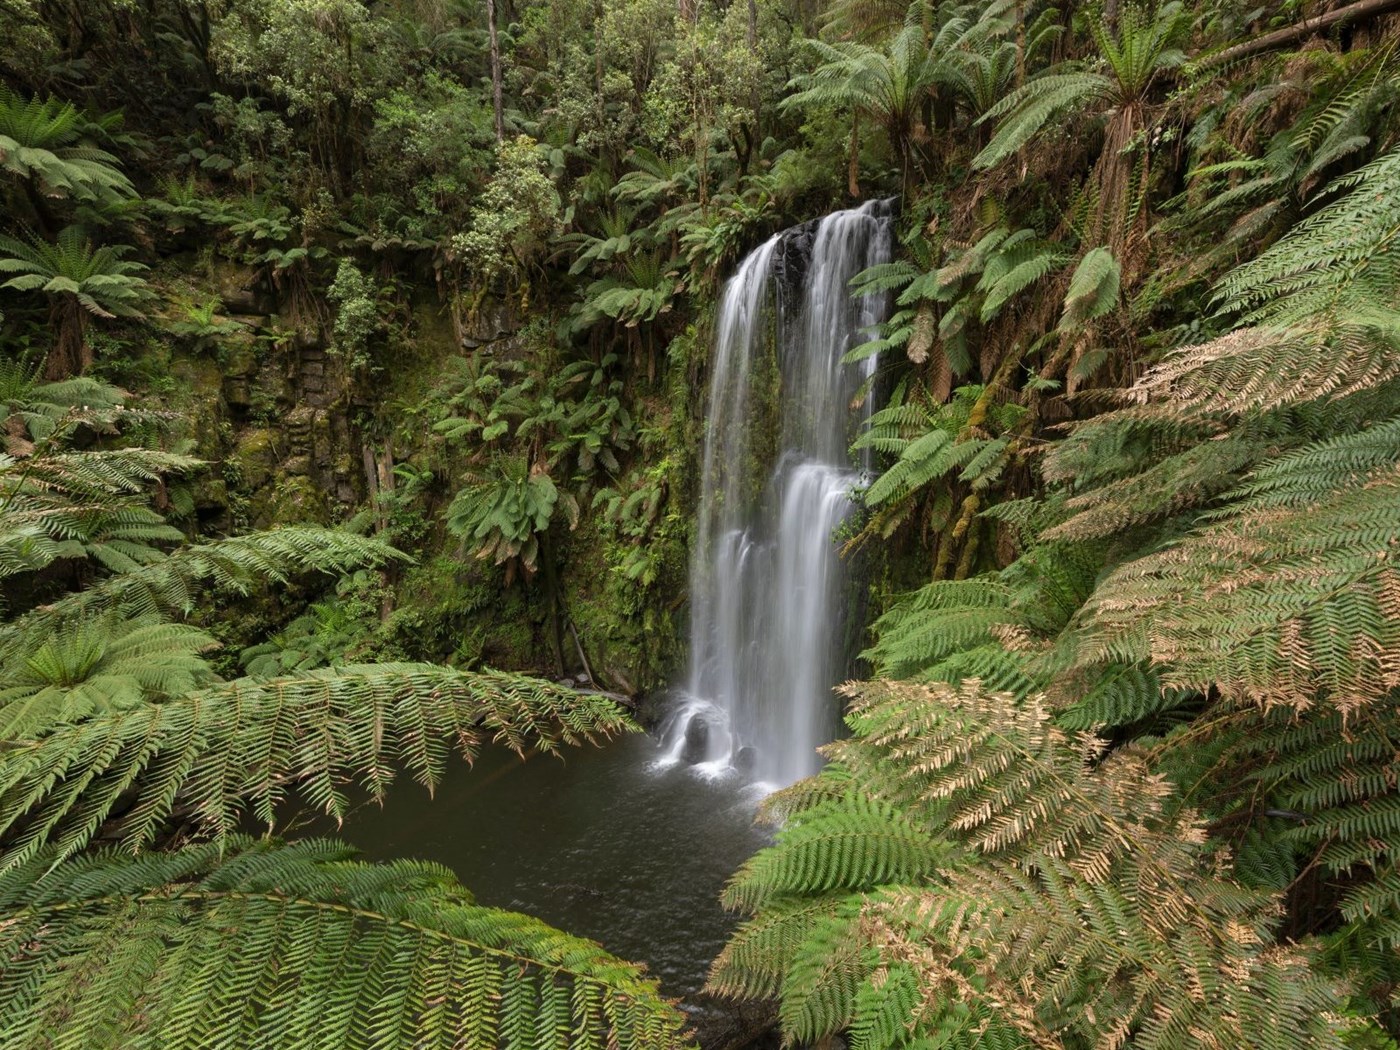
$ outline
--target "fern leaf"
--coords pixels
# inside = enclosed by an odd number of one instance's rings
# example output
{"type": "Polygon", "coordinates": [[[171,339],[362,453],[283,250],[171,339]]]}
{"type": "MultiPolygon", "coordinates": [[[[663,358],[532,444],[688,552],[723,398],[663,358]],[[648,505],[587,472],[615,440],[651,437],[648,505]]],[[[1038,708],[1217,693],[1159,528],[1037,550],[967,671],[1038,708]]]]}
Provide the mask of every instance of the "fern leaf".
{"type": "Polygon", "coordinates": [[[158,704],[142,704],[76,724],[56,726],[42,738],[14,743],[0,753],[0,835],[23,828],[0,859],[2,866],[17,865],[55,841],[58,856],[69,856],[89,843],[120,803],[127,809],[112,834],[131,850],[149,845],[178,804],[218,839],[234,834],[248,812],[271,828],[279,804],[291,794],[339,820],[347,811],[346,789],[355,780],[373,799],[381,799],[401,767],[430,791],[440,779],[452,749],[470,759],[487,739],[520,750],[532,746],[549,752],[564,744],[595,741],[632,727],[614,702],[518,676],[492,672],[464,673],[430,666],[384,664],[311,671],[292,678],[232,681],[158,704]]]}
{"type": "Polygon", "coordinates": [[[8,993],[0,1011],[7,1046],[55,1040],[68,1046],[170,1048],[220,1046],[390,1048],[409,1045],[496,1047],[503,1026],[524,1032],[555,1014],[557,988],[564,1008],[553,1023],[568,1024],[574,1046],[594,1042],[638,1050],[685,1046],[683,1018],[634,967],[605,954],[597,945],[552,930],[532,918],[477,906],[444,868],[406,860],[376,866],[352,861],[346,847],[317,839],[286,846],[234,836],[224,842],[132,859],[110,851],[57,865],[46,853],[0,875],[0,901],[8,912],[0,937],[8,993]]]}

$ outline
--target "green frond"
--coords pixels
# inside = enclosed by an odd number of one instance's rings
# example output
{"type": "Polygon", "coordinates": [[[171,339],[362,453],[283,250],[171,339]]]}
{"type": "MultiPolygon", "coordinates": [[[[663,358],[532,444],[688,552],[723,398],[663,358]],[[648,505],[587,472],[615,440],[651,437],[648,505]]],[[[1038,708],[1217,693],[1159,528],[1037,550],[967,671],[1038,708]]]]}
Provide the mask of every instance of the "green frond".
{"type": "Polygon", "coordinates": [[[1027,82],[1024,86],[1013,91],[979,118],[979,123],[991,120],[997,121],[997,129],[990,142],[973,160],[973,166],[982,169],[994,167],[1019,150],[1043,130],[1053,117],[1082,106],[1094,99],[1106,97],[1112,89],[1112,82],[1102,75],[1088,72],[1049,73],[1027,82]]]}
{"type": "Polygon", "coordinates": [[[1057,723],[1069,730],[1094,730],[1126,726],[1157,718],[1183,704],[1192,694],[1164,688],[1158,672],[1150,666],[1122,664],[1112,664],[1087,676],[1087,687],[1082,677],[1074,682],[1074,702],[1056,716],[1057,723]]]}
{"type": "Polygon", "coordinates": [[[1015,621],[1010,609],[1011,594],[994,578],[985,576],[963,581],[941,581],[928,585],[894,604],[871,628],[877,641],[862,655],[883,675],[900,678],[911,677],[959,652],[989,644],[994,640],[993,628],[1015,621]]]}
{"type": "Polygon", "coordinates": [[[1085,253],[1076,267],[1065,296],[1062,315],[1058,326],[1061,331],[1072,331],[1112,310],[1118,303],[1122,268],[1107,247],[1097,247],[1085,253]]]}
{"type": "Polygon", "coordinates": [[[107,578],[0,625],[0,661],[9,660],[15,651],[35,647],[67,621],[114,611],[128,618],[183,615],[192,609],[197,587],[226,588],[236,593],[246,593],[258,582],[287,582],[294,574],[308,572],[341,573],[360,567],[380,565],[403,556],[382,541],[341,530],[312,526],[291,526],[178,548],[158,562],[107,578]]]}
{"type": "Polygon", "coordinates": [[[527,917],[482,907],[441,867],[408,860],[376,865],[354,862],[345,846],[316,839],[285,846],[236,836],[223,842],[134,858],[107,851],[56,865],[46,853],[0,875],[0,898],[8,916],[0,937],[7,993],[0,1011],[5,1044],[172,1048],[217,1046],[391,1048],[412,1046],[497,1048],[600,1047],[640,1050],[685,1046],[683,1017],[635,967],[527,917]]]}
{"type": "Polygon", "coordinates": [[[1400,462],[1400,417],[1323,440],[1270,460],[1250,473],[1244,481],[1226,495],[1227,505],[1213,516],[1226,517],[1258,510],[1304,507],[1324,499],[1335,491],[1362,483],[1378,471],[1400,462]]]}
{"type": "Polygon", "coordinates": [[[1334,191],[1347,190],[1343,197],[1296,225],[1280,242],[1227,275],[1216,288],[1216,302],[1222,312],[1239,315],[1245,324],[1286,326],[1352,303],[1391,303],[1400,278],[1400,254],[1393,249],[1400,232],[1400,150],[1394,150],[1334,184],[1334,191]]]}
{"type": "Polygon", "coordinates": [[[862,909],[857,897],[838,906],[833,914],[819,917],[797,948],[785,974],[779,997],[779,1018],[786,1040],[809,1046],[848,1027],[853,1017],[857,993],[870,971],[871,963],[861,928],[862,909]]]}
{"type": "Polygon", "coordinates": [[[1009,301],[1062,266],[1067,260],[1067,255],[1049,246],[1027,245],[1022,251],[1000,252],[988,263],[978,287],[984,296],[979,318],[984,324],[996,317],[1009,301]]]}
{"type": "Polygon", "coordinates": [[[1073,515],[1040,535],[1044,541],[1096,539],[1115,536],[1125,531],[1205,504],[1239,480],[1242,471],[1253,463],[1261,451],[1250,434],[1236,432],[1167,457],[1143,471],[1089,490],[1068,500],[1065,506],[1073,515]]]}
{"type": "Polygon", "coordinates": [[[721,897],[726,907],[754,912],[775,898],[843,890],[864,889],[891,882],[907,882],[935,869],[948,856],[946,846],[931,837],[895,807],[858,795],[852,794],[817,804],[792,815],[773,846],[760,851],[735,873],[721,897]]]}
{"type": "Polygon", "coordinates": [[[769,902],[759,914],[740,925],[711,966],[706,988],[714,994],[734,998],[770,999],[777,996],[800,948],[809,941],[818,924],[834,917],[845,895],[837,894],[769,902]]]}
{"type": "Polygon", "coordinates": [[[514,675],[495,672],[460,672],[428,665],[380,664],[319,670],[279,679],[242,679],[188,693],[159,704],[144,703],[77,723],[52,726],[46,735],[0,749],[0,835],[14,834],[0,864],[14,867],[53,844],[60,857],[83,849],[122,805],[122,816],[107,832],[131,850],[150,844],[177,806],[217,839],[232,835],[249,816],[271,828],[279,805],[290,796],[339,820],[349,810],[352,789],[379,801],[401,769],[430,790],[438,783],[453,751],[470,760],[485,741],[552,752],[562,745],[595,741],[632,728],[614,701],[514,675]]]}

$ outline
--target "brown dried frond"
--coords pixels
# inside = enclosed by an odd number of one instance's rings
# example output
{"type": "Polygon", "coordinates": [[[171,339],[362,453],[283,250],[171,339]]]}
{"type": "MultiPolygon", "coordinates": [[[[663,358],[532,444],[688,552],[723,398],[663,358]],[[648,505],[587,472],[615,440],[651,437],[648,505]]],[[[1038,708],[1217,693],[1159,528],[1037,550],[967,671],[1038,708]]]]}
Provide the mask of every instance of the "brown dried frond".
{"type": "Polygon", "coordinates": [[[1162,665],[1166,684],[1202,689],[1217,685],[1225,696],[1263,705],[1283,704],[1301,709],[1322,701],[1346,712],[1383,697],[1397,677],[1395,653],[1400,646],[1400,621],[1393,615],[1398,587],[1396,557],[1400,544],[1400,468],[1379,469],[1365,484],[1324,495],[1315,502],[1283,507],[1264,506],[1227,517],[1163,550],[1128,563],[1107,576],[1083,608],[1073,640],[1080,663],[1151,660],[1162,665]]]}
{"type": "Polygon", "coordinates": [[[1389,340],[1377,337],[1377,330],[1365,324],[1348,323],[1289,329],[1243,328],[1212,341],[1175,352],[1132,387],[1127,396],[1140,404],[1158,401],[1184,410],[1235,414],[1273,409],[1288,404],[1338,398],[1400,378],[1400,359],[1389,340]]]}

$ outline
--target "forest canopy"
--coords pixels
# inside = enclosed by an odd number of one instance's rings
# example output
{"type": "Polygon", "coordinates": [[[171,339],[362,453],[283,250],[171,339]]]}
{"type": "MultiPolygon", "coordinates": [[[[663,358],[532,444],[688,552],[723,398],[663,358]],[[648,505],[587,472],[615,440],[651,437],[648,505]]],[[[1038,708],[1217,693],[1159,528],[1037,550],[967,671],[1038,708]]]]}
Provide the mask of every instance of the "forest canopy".
{"type": "Polygon", "coordinates": [[[683,655],[716,297],[738,261],[777,231],[863,200],[895,199],[895,255],[850,283],[890,308],[846,357],[875,364],[856,450],[873,464],[838,542],[867,567],[861,675],[837,696],[847,725],[820,774],[768,798],[777,839],[733,876],[723,900],[742,920],[709,976],[715,995],[772,1002],[785,1045],[883,1048],[1396,1047],[1400,1032],[1400,199],[1400,3],[1384,0],[1229,3],[787,0],[0,0],[0,1046],[657,1047],[689,1045],[686,1017],[641,969],[529,917],[481,906],[447,869],[414,859],[371,864],[337,841],[289,833],[293,811],[339,821],[357,803],[438,784],[449,764],[493,744],[552,753],[634,730],[683,655]]]}

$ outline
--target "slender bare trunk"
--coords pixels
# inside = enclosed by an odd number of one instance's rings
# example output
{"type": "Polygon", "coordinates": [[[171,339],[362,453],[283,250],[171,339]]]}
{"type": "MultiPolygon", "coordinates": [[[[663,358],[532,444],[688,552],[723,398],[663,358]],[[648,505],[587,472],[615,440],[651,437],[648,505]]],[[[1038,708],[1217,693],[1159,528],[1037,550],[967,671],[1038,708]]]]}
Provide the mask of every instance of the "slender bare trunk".
{"type": "Polygon", "coordinates": [[[486,0],[491,68],[495,136],[499,145],[504,139],[502,73],[497,27],[495,0],[486,0]]]}
{"type": "Polygon", "coordinates": [[[852,198],[859,198],[860,194],[859,179],[859,112],[853,112],[848,161],[848,192],[852,198]]]}
{"type": "Polygon", "coordinates": [[[1024,2],[1018,2],[1015,11],[1016,37],[1016,54],[1015,87],[1019,88],[1024,85],[1026,76],[1026,52],[1027,44],[1025,22],[1025,7],[1024,2]]]}

